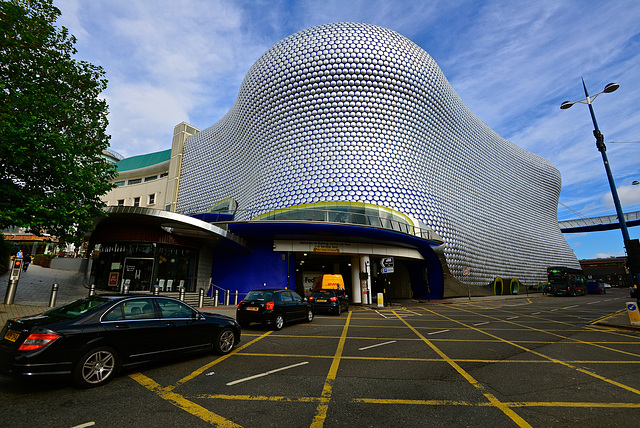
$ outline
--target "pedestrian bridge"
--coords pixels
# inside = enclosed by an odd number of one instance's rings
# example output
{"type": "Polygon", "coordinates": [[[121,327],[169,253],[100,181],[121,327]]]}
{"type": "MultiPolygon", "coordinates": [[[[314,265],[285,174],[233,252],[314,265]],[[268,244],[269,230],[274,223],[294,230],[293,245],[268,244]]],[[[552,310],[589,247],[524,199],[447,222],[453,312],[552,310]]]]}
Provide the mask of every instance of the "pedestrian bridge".
{"type": "MultiPolygon", "coordinates": [[[[617,215],[608,215],[610,216],[605,216],[567,220],[558,222],[562,233],[573,233],[588,232],[612,230],[621,228],[617,215]]],[[[640,225],[640,211],[636,211],[632,212],[626,213],[624,215],[627,227],[631,227],[640,225]]]]}

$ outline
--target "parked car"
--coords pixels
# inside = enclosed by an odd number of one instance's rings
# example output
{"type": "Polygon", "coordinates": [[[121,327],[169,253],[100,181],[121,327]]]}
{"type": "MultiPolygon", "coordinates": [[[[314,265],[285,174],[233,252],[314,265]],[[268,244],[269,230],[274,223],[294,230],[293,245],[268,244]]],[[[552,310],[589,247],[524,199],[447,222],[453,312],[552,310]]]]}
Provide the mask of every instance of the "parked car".
{"type": "Polygon", "coordinates": [[[236,321],[223,315],[200,312],[179,300],[167,297],[140,295],[96,296],[81,299],[38,315],[8,320],[0,334],[0,373],[11,375],[70,375],[76,385],[87,388],[101,385],[112,379],[121,368],[174,356],[209,350],[221,355],[229,353],[240,340],[241,329],[236,321]]]}
{"type": "Polygon", "coordinates": [[[318,289],[313,291],[312,295],[309,297],[309,301],[313,307],[314,313],[320,313],[322,312],[333,313],[340,315],[343,310],[348,312],[349,308],[349,300],[344,289],[318,289]]]}
{"type": "Polygon", "coordinates": [[[264,289],[250,291],[244,299],[238,304],[236,312],[236,318],[238,322],[243,328],[247,327],[252,323],[261,323],[272,327],[276,330],[280,330],[286,323],[302,320],[309,322],[313,320],[314,316],[313,309],[307,300],[294,291],[283,289],[264,289]]]}

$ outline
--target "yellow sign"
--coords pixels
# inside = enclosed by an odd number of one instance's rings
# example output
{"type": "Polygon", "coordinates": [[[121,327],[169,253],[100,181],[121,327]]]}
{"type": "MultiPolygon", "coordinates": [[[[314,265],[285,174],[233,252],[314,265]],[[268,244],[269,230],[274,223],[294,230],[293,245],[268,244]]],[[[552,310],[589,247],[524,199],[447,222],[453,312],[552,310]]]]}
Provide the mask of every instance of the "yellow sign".
{"type": "Polygon", "coordinates": [[[327,253],[339,253],[339,249],[337,248],[322,248],[316,247],[315,249],[314,247],[314,252],[327,253]]]}
{"type": "Polygon", "coordinates": [[[636,302],[627,302],[626,305],[631,325],[637,326],[640,325],[640,313],[638,309],[638,306],[636,302]]]}

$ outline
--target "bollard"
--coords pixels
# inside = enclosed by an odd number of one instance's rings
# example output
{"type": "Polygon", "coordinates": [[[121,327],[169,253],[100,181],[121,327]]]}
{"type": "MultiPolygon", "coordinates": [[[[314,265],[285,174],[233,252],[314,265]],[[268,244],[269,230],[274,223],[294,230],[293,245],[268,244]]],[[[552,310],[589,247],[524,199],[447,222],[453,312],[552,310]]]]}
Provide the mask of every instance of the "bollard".
{"type": "Polygon", "coordinates": [[[10,305],[13,304],[17,288],[18,282],[17,280],[9,280],[5,296],[4,304],[10,305]]]}
{"type": "Polygon", "coordinates": [[[181,287],[179,291],[179,300],[184,302],[185,298],[185,288],[183,287],[181,287]]]}
{"type": "Polygon", "coordinates": [[[95,295],[96,294],[95,291],[95,284],[91,284],[90,287],[88,296],[90,297],[95,295]]]}
{"type": "Polygon", "coordinates": [[[124,284],[123,287],[123,294],[128,294],[129,292],[129,284],[124,284]]]}
{"type": "Polygon", "coordinates": [[[226,290],[225,293],[225,306],[228,306],[229,304],[230,298],[230,294],[231,290],[226,290]]]}
{"type": "Polygon", "coordinates": [[[201,288],[199,290],[199,302],[198,307],[201,308],[204,306],[204,290],[205,289],[201,288]]]}
{"type": "Polygon", "coordinates": [[[215,301],[214,306],[217,307],[218,305],[219,290],[217,289],[216,288],[214,295],[215,293],[215,301]]]}
{"type": "Polygon", "coordinates": [[[235,292],[234,305],[237,306],[238,304],[238,290],[235,290],[235,292]]]}
{"type": "Polygon", "coordinates": [[[56,302],[58,291],[59,285],[55,283],[54,283],[52,287],[50,299],[49,303],[49,307],[54,307],[56,302]]]}
{"type": "Polygon", "coordinates": [[[159,295],[159,285],[154,285],[153,294],[154,295],[156,296],[159,295]]]}

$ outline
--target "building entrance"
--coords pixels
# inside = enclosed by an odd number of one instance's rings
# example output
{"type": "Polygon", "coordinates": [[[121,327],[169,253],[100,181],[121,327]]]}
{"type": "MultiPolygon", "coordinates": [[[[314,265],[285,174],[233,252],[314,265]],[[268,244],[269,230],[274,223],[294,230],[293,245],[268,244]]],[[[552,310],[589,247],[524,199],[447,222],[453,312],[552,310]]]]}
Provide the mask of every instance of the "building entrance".
{"type": "Polygon", "coordinates": [[[135,258],[127,257],[124,261],[122,286],[128,286],[128,291],[150,291],[151,287],[151,282],[153,274],[154,262],[154,258],[135,258]]]}

